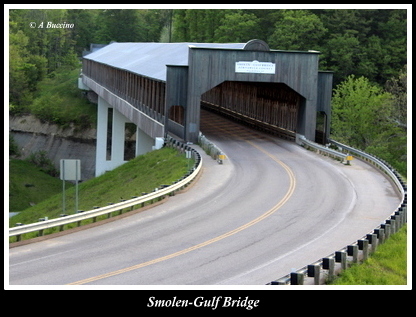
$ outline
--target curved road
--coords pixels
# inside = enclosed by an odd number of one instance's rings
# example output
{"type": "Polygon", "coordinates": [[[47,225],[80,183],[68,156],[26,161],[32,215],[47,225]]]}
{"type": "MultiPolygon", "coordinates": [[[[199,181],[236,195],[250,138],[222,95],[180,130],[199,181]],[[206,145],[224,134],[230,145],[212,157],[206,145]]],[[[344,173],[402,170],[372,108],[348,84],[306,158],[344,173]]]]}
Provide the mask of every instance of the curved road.
{"type": "Polygon", "coordinates": [[[400,200],[389,181],[380,173],[365,163],[355,160],[348,166],[306,150],[296,144],[258,132],[203,111],[201,129],[206,136],[223,149],[228,157],[222,166],[202,153],[204,165],[201,177],[186,191],[168,199],[163,204],[119,220],[92,228],[39,242],[9,249],[9,285],[201,285],[212,284],[239,285],[263,285],[290,272],[292,268],[301,268],[361,238],[385,220],[399,204],[400,200]]]}

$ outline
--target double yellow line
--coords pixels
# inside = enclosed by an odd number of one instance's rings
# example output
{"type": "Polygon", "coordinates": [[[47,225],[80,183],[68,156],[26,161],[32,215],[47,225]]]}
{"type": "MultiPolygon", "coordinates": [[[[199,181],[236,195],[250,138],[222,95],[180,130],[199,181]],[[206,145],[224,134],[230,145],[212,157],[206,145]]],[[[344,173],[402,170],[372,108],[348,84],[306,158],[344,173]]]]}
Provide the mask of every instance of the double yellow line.
{"type": "Polygon", "coordinates": [[[114,276],[135,270],[174,258],[209,245],[231,236],[252,226],[270,216],[283,206],[290,198],[294,192],[296,185],[296,180],[292,170],[284,163],[262,148],[251,141],[245,140],[248,143],[271,158],[275,162],[282,166],[287,173],[289,177],[290,184],[288,190],[282,199],[278,203],[265,213],[251,221],[235,229],[214,238],[180,251],[149,261],[100,275],[68,284],[69,285],[80,285],[89,283],[106,278],[114,276]]]}

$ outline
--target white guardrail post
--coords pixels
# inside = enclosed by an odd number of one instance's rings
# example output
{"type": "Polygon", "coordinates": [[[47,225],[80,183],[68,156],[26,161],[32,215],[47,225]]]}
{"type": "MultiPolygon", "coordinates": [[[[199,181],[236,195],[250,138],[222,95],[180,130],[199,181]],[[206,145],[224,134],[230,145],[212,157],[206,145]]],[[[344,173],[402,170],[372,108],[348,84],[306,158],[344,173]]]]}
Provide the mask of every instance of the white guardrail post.
{"type": "Polygon", "coordinates": [[[177,150],[182,151],[189,150],[195,161],[195,163],[191,170],[183,177],[170,186],[163,185],[158,189],[151,193],[145,193],[141,196],[103,207],[97,207],[94,209],[71,215],[67,215],[59,218],[45,220],[25,225],[19,224],[15,227],[9,229],[9,238],[16,236],[18,241],[20,241],[23,234],[38,231],[40,236],[43,235],[45,229],[56,227],[59,227],[61,232],[64,228],[64,225],[77,222],[78,226],[82,220],[90,219],[93,218],[94,222],[98,216],[107,215],[110,217],[112,212],[121,212],[123,209],[128,208],[133,209],[135,205],[144,205],[144,203],[161,198],[185,187],[196,178],[202,167],[202,158],[196,150],[170,137],[166,137],[165,143],[176,148],[177,150]]]}
{"type": "Polygon", "coordinates": [[[348,262],[357,263],[359,260],[364,261],[370,253],[375,252],[377,245],[381,244],[392,234],[398,231],[400,227],[407,222],[407,187],[400,174],[387,163],[366,153],[330,139],[330,142],[340,150],[338,151],[333,150],[308,140],[303,135],[296,135],[296,143],[309,149],[313,149],[319,153],[341,159],[342,163],[345,159],[352,154],[357,157],[370,163],[390,177],[401,194],[401,203],[397,208],[385,222],[363,237],[359,238],[356,242],[323,258],[316,262],[284,276],[267,284],[268,285],[284,285],[323,284],[327,279],[331,279],[337,274],[348,267],[348,262]]]}

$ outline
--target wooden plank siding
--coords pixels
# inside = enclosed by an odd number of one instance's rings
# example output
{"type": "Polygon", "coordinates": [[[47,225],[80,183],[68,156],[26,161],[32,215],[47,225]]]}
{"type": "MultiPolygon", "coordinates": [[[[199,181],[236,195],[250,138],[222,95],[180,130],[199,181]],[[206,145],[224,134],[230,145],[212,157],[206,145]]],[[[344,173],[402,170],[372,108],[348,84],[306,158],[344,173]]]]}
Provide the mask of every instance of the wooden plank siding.
{"type": "Polygon", "coordinates": [[[125,70],[119,69],[100,63],[83,58],[83,74],[92,79],[96,82],[121,98],[129,102],[136,108],[157,121],[164,123],[165,109],[165,90],[166,82],[139,75],[125,70]]]}

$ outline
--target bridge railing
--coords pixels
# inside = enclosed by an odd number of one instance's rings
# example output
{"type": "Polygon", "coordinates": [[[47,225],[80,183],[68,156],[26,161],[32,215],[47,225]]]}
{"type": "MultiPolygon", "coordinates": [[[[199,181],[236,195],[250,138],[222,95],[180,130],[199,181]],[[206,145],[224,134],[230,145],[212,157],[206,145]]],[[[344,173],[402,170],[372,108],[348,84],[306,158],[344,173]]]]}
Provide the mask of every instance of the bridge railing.
{"type": "MultiPolygon", "coordinates": [[[[268,285],[298,285],[313,284],[317,285],[322,284],[331,279],[337,274],[348,267],[348,263],[355,263],[366,260],[370,253],[374,252],[379,244],[383,243],[390,235],[396,233],[407,221],[407,187],[400,174],[387,163],[364,152],[338,142],[333,140],[330,140],[341,152],[347,155],[351,154],[370,163],[390,177],[401,194],[401,202],[399,205],[386,220],[371,232],[360,238],[351,244],[317,261],[292,272],[267,284],[268,285]]],[[[325,147],[316,144],[316,143],[300,138],[301,141],[320,150],[325,147]]],[[[334,154],[331,149],[326,149],[325,153],[334,154]]]]}
{"type": "Polygon", "coordinates": [[[302,135],[296,134],[296,143],[306,148],[307,149],[312,150],[320,154],[327,156],[332,157],[341,161],[341,163],[342,163],[347,160],[348,155],[338,151],[331,149],[330,148],[311,141],[307,139],[302,135]]]}
{"type": "Polygon", "coordinates": [[[125,210],[132,210],[136,206],[144,206],[145,203],[160,200],[166,196],[172,195],[177,191],[182,189],[192,182],[196,177],[200,171],[202,166],[202,158],[196,150],[170,137],[169,137],[164,140],[166,145],[174,147],[180,151],[188,151],[195,160],[194,166],[180,179],[175,182],[171,185],[163,185],[155,190],[154,192],[143,194],[142,196],[133,198],[125,201],[87,211],[80,212],[72,215],[68,215],[57,218],[24,225],[19,224],[15,227],[9,229],[9,238],[16,236],[19,242],[21,239],[22,235],[33,232],[38,232],[38,236],[42,236],[45,230],[50,228],[59,227],[59,231],[64,230],[64,226],[73,223],[77,223],[80,227],[82,220],[93,219],[94,223],[99,216],[107,215],[109,218],[114,212],[121,214],[125,210]]]}
{"type": "Polygon", "coordinates": [[[220,163],[222,163],[223,159],[225,158],[225,154],[224,153],[217,145],[212,142],[205,136],[204,136],[201,132],[198,137],[198,143],[205,152],[215,160],[216,160],[220,163]]]}

